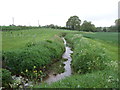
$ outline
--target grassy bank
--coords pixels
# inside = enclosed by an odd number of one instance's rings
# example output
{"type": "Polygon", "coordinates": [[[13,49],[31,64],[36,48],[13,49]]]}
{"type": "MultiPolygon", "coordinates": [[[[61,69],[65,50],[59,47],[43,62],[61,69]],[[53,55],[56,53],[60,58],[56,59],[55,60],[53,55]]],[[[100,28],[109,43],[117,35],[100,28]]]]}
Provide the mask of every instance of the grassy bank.
{"type": "MultiPolygon", "coordinates": [[[[35,87],[40,88],[116,88],[120,87],[118,85],[119,80],[118,77],[118,66],[117,62],[118,60],[118,55],[117,38],[117,33],[107,33],[107,35],[108,35],[112,37],[107,37],[104,40],[102,36],[100,38],[99,33],[92,34],[90,33],[84,33],[84,35],[80,34],[67,34],[66,36],[66,40],[70,43],[68,44],[72,47],[74,54],[73,52],[72,59],[72,66],[74,73],[73,75],[57,82],[50,84],[52,85],[45,84],[45,83],[39,86],[35,86],[35,87]],[[113,38],[111,41],[110,38],[113,38]],[[94,38],[90,38],[92,37],[94,37],[94,38]],[[91,34],[91,37],[90,36],[91,34]],[[84,36],[86,37],[83,37],[84,36]],[[114,39],[116,40],[113,40],[114,39]]],[[[104,37],[105,38],[105,36],[102,32],[102,34],[104,37]]]]}
{"type": "MultiPolygon", "coordinates": [[[[63,32],[59,30],[47,29],[34,29],[32,30],[26,30],[14,31],[10,31],[2,32],[2,48],[3,46],[2,53],[2,58],[3,68],[8,70],[10,71],[12,75],[21,75],[28,78],[29,79],[34,80],[41,81],[41,78],[46,77],[46,73],[45,72],[46,70],[53,62],[58,61],[60,60],[62,55],[65,50],[63,42],[61,38],[63,32]]],[[[8,82],[7,86],[9,84],[8,82]]]]}

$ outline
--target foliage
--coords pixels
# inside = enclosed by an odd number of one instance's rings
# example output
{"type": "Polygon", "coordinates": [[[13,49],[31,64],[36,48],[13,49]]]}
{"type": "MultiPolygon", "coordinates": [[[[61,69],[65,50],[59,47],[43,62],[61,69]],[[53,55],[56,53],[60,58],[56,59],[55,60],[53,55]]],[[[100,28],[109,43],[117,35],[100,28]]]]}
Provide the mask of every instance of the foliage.
{"type": "Polygon", "coordinates": [[[20,50],[21,49],[16,50],[18,49],[12,51],[12,50],[5,52],[3,52],[3,61],[8,68],[9,68],[12,73],[17,74],[21,74],[21,72],[25,72],[27,68],[28,71],[32,71],[34,66],[38,67],[36,68],[41,68],[46,65],[50,64],[52,61],[53,60],[61,57],[62,53],[63,53],[64,49],[60,44],[52,41],[50,42],[46,41],[48,42],[42,42],[31,45],[33,46],[27,45],[29,46],[25,48],[20,50]]]}
{"type": "Polygon", "coordinates": [[[36,79],[40,79],[41,76],[42,78],[42,74],[39,78],[39,74],[38,72],[41,70],[42,70],[44,76],[45,74],[45,69],[50,66],[49,65],[55,61],[58,61],[61,57],[65,49],[64,46],[62,39],[58,36],[61,36],[62,35],[61,31],[58,31],[50,29],[35,29],[31,30],[27,30],[17,31],[12,31],[12,35],[11,32],[3,32],[3,53],[2,55],[3,67],[10,70],[13,73],[11,74],[22,75],[32,79],[32,77],[36,79]],[[34,73],[34,66],[36,66],[36,68],[37,74],[34,73]],[[37,75],[38,77],[34,77],[37,75]],[[25,71],[28,70],[27,72],[25,71]],[[45,66],[46,68],[44,68],[45,66]]]}
{"type": "Polygon", "coordinates": [[[88,31],[86,32],[90,31],[92,32],[96,31],[95,25],[93,24],[90,23],[92,22],[88,22],[85,20],[81,26],[81,29],[79,30],[84,31],[88,31]]]}
{"type": "Polygon", "coordinates": [[[32,88],[118,88],[119,86],[118,87],[119,80],[117,74],[117,72],[113,72],[115,71],[108,69],[110,70],[99,71],[91,73],[84,74],[80,75],[76,74],[69,77],[67,77],[64,79],[53,83],[49,85],[49,84],[44,83],[40,85],[36,85],[32,88]]]}
{"type": "Polygon", "coordinates": [[[110,32],[118,32],[118,27],[114,26],[110,26],[110,28],[109,26],[107,31],[110,32]]]}
{"type": "Polygon", "coordinates": [[[72,57],[73,57],[72,65],[74,72],[79,73],[83,73],[92,72],[96,70],[103,70],[105,67],[105,63],[108,59],[108,58],[105,52],[100,45],[91,40],[84,38],[80,35],[77,34],[75,35],[71,38],[69,36],[69,39],[73,40],[70,42],[73,42],[74,52],[72,57]]]}
{"type": "MultiPolygon", "coordinates": [[[[77,54],[77,53],[79,54],[75,57],[73,57],[74,55],[71,56],[74,58],[72,64],[75,60],[75,58],[80,57],[78,56],[82,54],[82,52],[77,52],[81,50],[80,48],[87,49],[92,50],[87,47],[86,46],[86,43],[88,47],[90,43],[91,44],[94,44],[96,49],[97,48],[98,48],[97,52],[95,52],[99,54],[95,54],[94,52],[89,52],[88,50],[88,53],[93,53],[96,55],[101,54],[99,53],[104,54],[100,51],[105,51],[105,53],[109,59],[110,60],[103,60],[106,66],[104,69],[105,70],[96,70],[91,73],[79,74],[72,73],[74,74],[70,76],[65,78],[65,79],[55,82],[49,85],[50,84],[43,83],[40,85],[35,85],[34,88],[119,88],[119,84],[118,67],[118,62],[117,64],[118,56],[118,49],[117,45],[115,45],[111,43],[109,43],[110,39],[110,38],[106,39],[108,38],[103,39],[102,37],[107,35],[107,34],[111,35],[111,38],[113,37],[117,37],[116,34],[117,33],[102,33],[100,32],[95,34],[86,32],[85,34],[90,35],[94,37],[94,39],[93,38],[89,39],[83,38],[83,39],[81,42],[82,35],[77,33],[67,34],[66,37],[67,42],[69,42],[72,47],[73,45],[73,52],[77,54]],[[84,48],[84,46],[85,43],[85,46],[87,48],[84,48]],[[101,49],[99,51],[99,48],[103,48],[101,49]],[[96,36],[97,39],[95,39],[96,36]],[[80,43],[83,42],[85,42],[84,43],[80,43]],[[79,46],[81,45],[82,47],[79,46]],[[87,42],[88,40],[88,44],[87,42]],[[98,36],[100,37],[97,37],[98,36]]],[[[111,40],[113,43],[117,43],[112,41],[114,41],[115,40],[111,40]]],[[[94,60],[94,61],[98,59],[93,58],[94,60]]],[[[92,57],[91,56],[87,56],[90,57],[92,57]]],[[[79,62],[79,64],[78,67],[80,64],[79,62]]],[[[108,35],[107,37],[109,37],[108,35]]],[[[91,55],[93,56],[95,55],[91,55]]],[[[84,51],[83,52],[84,54],[84,51]]],[[[80,62],[80,59],[79,60],[80,62]]]]}
{"type": "Polygon", "coordinates": [[[120,31],[120,18],[118,19],[116,19],[115,22],[116,26],[118,30],[119,33],[120,31]]]}
{"type": "Polygon", "coordinates": [[[4,31],[14,31],[18,30],[16,31],[20,30],[31,29],[35,29],[36,28],[37,29],[41,27],[39,27],[27,26],[19,26],[21,25],[17,26],[13,26],[11,25],[9,26],[1,26],[1,30],[4,31]]]}
{"type": "MultiPolygon", "coordinates": [[[[35,43],[43,41],[50,39],[54,39],[54,36],[57,40],[59,37],[56,38],[57,34],[58,36],[60,32],[61,33],[60,31],[51,29],[41,28],[39,29],[24,30],[14,31],[10,31],[2,32],[2,40],[3,44],[2,42],[2,47],[4,51],[10,50],[21,49],[25,47],[27,43],[28,44],[31,43],[35,43]]],[[[59,40],[57,41],[61,43],[62,41],[63,40],[59,40]]]]}
{"type": "Polygon", "coordinates": [[[81,21],[78,16],[71,16],[66,23],[66,27],[73,30],[79,30],[80,29],[80,25],[81,21]]]}
{"type": "Polygon", "coordinates": [[[10,88],[9,85],[9,84],[13,82],[12,79],[11,72],[8,70],[4,69],[0,69],[0,75],[2,75],[2,87],[10,88]]]}

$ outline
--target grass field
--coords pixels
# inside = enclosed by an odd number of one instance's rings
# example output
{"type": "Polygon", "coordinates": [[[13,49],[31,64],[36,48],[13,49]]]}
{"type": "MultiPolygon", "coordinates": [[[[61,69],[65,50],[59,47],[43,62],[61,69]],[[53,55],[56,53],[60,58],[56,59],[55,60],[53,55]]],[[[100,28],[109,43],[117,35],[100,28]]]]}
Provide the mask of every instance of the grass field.
{"type": "Polygon", "coordinates": [[[107,42],[113,44],[118,44],[118,33],[114,32],[97,32],[93,33],[83,33],[82,35],[85,37],[93,39],[101,40],[105,42],[107,42]]]}
{"type": "Polygon", "coordinates": [[[55,37],[57,37],[59,35],[60,31],[57,31],[52,29],[48,29],[42,28],[44,29],[39,29],[27,30],[13,31],[3,32],[2,35],[3,36],[2,39],[3,39],[2,44],[3,50],[7,51],[5,50],[11,50],[20,48],[24,48],[27,42],[28,43],[33,43],[31,42],[36,43],[42,41],[49,40],[47,39],[51,40],[49,39],[55,39],[55,37]]]}
{"type": "Polygon", "coordinates": [[[12,74],[17,74],[25,76],[31,78],[38,79],[38,77],[46,76],[44,72],[49,65],[50,64],[56,60],[60,60],[60,59],[62,55],[65,50],[63,42],[61,38],[59,38],[63,35],[67,35],[65,37],[67,41],[69,46],[72,47],[73,52],[74,52],[72,56],[72,64],[71,64],[73,71],[73,75],[57,82],[53,83],[50,85],[44,83],[41,85],[34,85],[34,88],[117,88],[118,86],[119,79],[118,78],[118,63],[117,65],[118,57],[118,44],[118,33],[110,32],[96,32],[94,33],[86,32],[70,31],[50,29],[41,28],[39,29],[24,30],[14,31],[6,31],[2,32],[2,37],[3,65],[4,68],[8,68],[12,74]],[[37,74],[37,78],[36,77],[37,74]]]}

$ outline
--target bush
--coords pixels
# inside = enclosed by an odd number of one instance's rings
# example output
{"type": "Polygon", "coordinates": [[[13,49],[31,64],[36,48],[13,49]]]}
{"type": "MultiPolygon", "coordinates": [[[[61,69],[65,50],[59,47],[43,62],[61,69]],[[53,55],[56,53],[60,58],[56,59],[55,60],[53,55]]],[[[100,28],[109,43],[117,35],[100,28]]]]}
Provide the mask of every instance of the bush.
{"type": "Polygon", "coordinates": [[[105,62],[109,59],[108,58],[104,50],[100,45],[93,41],[89,39],[85,38],[81,37],[83,36],[78,35],[74,35],[74,36],[71,37],[73,38],[68,38],[67,36],[67,38],[73,42],[74,42],[73,45],[74,50],[73,53],[74,51],[72,58],[73,56],[72,65],[74,72],[79,73],[87,73],[97,70],[103,70],[105,68],[106,64],[105,62]]]}
{"type": "Polygon", "coordinates": [[[52,63],[54,59],[58,59],[61,58],[63,51],[64,53],[64,48],[63,44],[59,44],[58,42],[47,40],[47,41],[31,44],[30,42],[28,43],[27,44],[25,48],[20,50],[21,49],[16,50],[18,49],[12,51],[12,50],[5,52],[3,52],[3,61],[5,64],[13,74],[17,74],[17,75],[21,74],[21,72],[27,75],[26,72],[26,70],[31,71],[33,71],[33,67],[36,66],[37,69],[43,68],[45,66],[52,63]]]}
{"type": "Polygon", "coordinates": [[[9,85],[11,82],[12,84],[12,79],[11,72],[8,70],[4,69],[0,69],[0,74],[2,77],[2,87],[9,88],[10,88],[9,85]]]}

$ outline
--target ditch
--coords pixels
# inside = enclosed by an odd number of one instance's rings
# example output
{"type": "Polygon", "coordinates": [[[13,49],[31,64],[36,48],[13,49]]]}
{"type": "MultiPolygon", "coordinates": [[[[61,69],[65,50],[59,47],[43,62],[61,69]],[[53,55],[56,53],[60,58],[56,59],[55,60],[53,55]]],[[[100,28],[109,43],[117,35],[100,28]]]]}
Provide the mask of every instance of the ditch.
{"type": "MultiPolygon", "coordinates": [[[[65,71],[62,73],[58,74],[54,74],[54,72],[51,72],[48,77],[48,78],[44,80],[44,82],[49,83],[49,84],[53,82],[55,82],[59,80],[63,79],[67,76],[70,76],[72,74],[71,65],[72,58],[71,57],[71,53],[73,53],[73,52],[70,47],[66,46],[66,40],[63,38],[62,38],[64,42],[65,47],[65,51],[63,55],[62,56],[63,59],[65,59],[67,60],[63,62],[65,71]]],[[[55,67],[54,66],[54,68],[55,68],[55,67]]]]}
{"type": "MultiPolygon", "coordinates": [[[[62,60],[58,60],[60,61],[54,63],[49,69],[50,70],[46,71],[48,74],[48,76],[42,80],[40,81],[50,84],[57,81],[65,78],[66,77],[71,75],[72,74],[71,63],[72,60],[71,55],[73,52],[70,47],[67,46],[66,44],[67,44],[66,40],[62,37],[63,41],[64,41],[65,51],[63,55],[62,56],[62,60]]],[[[33,87],[33,86],[35,83],[32,81],[28,81],[30,80],[23,78],[25,77],[19,76],[20,77],[13,76],[11,77],[17,82],[12,86],[11,87],[23,88],[32,87],[33,87]]],[[[41,82],[39,83],[40,82],[36,83],[37,84],[41,84],[41,82]]]]}

